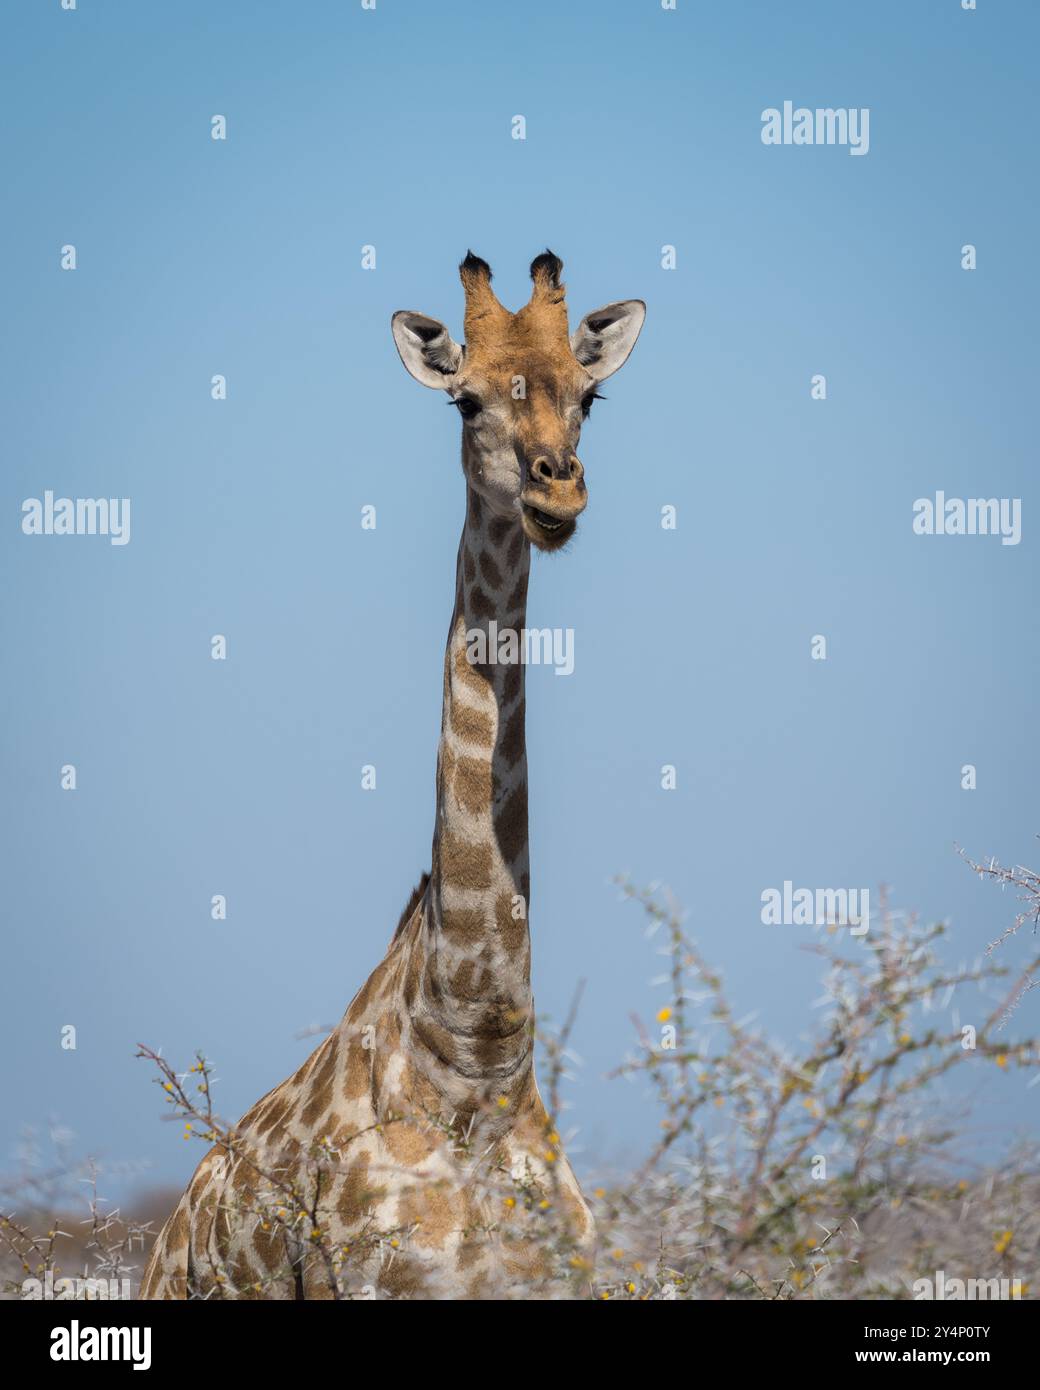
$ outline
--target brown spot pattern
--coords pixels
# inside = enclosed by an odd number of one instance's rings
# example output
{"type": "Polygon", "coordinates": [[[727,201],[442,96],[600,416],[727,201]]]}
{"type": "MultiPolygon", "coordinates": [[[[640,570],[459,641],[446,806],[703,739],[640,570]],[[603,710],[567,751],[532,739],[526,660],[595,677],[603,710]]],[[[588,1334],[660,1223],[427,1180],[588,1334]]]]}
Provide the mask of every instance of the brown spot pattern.
{"type": "Polygon", "coordinates": [[[442,836],[440,847],[440,868],[445,882],[462,889],[478,890],[490,888],[492,868],[492,855],[490,847],[482,844],[472,844],[449,832],[442,836]]]}
{"type": "Polygon", "coordinates": [[[490,763],[484,760],[464,756],[459,759],[454,772],[453,787],[458,804],[466,810],[475,813],[482,811],[490,804],[492,791],[492,780],[490,763]]]}
{"type": "Polygon", "coordinates": [[[452,729],[460,738],[470,743],[481,744],[490,747],[494,736],[494,729],[490,716],[482,711],[470,708],[453,701],[450,716],[452,729]]]}
{"type": "Polygon", "coordinates": [[[528,799],[526,782],[522,782],[511,792],[494,818],[495,830],[501,855],[506,863],[511,863],[527,845],[528,813],[528,799]]]}

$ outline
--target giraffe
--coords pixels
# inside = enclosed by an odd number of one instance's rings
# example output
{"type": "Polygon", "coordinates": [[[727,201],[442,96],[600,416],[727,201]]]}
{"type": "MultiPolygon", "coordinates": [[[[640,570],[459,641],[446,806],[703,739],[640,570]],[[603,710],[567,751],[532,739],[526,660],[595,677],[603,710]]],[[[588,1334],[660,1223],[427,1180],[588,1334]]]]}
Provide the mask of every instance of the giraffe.
{"type": "Polygon", "coordinates": [[[615,301],[590,314],[569,334],[561,261],[548,250],[531,263],[531,300],[515,314],[498,302],[488,264],[469,252],[459,268],[465,296],[464,345],[456,343],[442,322],[408,310],[393,314],[391,331],[404,366],[421,385],[445,391],[461,419],[466,506],[445,659],[431,868],[413,891],[387,951],[336,1027],[296,1072],[253,1106],[225,1140],[208,1151],[156,1241],[141,1284],[143,1298],[510,1298],[557,1287],[555,1261],[574,1271],[587,1267],[594,1234],[592,1218],[538,1091],[533,1065],[524,664],[516,647],[492,661],[486,640],[524,630],[531,550],[558,551],[573,535],[589,494],[575,447],[600,383],[626,361],[646,316],[642,300],[615,301]]]}

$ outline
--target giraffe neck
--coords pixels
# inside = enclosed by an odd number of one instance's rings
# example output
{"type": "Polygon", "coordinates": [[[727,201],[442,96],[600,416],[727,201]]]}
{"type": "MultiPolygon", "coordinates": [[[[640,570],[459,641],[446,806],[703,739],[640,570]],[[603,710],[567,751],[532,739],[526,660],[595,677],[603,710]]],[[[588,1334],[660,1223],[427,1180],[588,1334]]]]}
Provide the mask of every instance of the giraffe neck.
{"type": "Polygon", "coordinates": [[[504,662],[485,659],[501,652],[501,633],[524,627],[530,558],[529,543],[516,523],[493,515],[473,490],[468,488],[466,521],[458,555],[456,594],[445,657],[443,714],[437,766],[436,819],[423,937],[425,958],[423,1013],[427,1014],[434,1051],[461,1076],[496,1085],[519,1079],[530,1067],[530,948],[527,915],[529,883],[526,752],[524,730],[524,666],[518,658],[504,662]]]}

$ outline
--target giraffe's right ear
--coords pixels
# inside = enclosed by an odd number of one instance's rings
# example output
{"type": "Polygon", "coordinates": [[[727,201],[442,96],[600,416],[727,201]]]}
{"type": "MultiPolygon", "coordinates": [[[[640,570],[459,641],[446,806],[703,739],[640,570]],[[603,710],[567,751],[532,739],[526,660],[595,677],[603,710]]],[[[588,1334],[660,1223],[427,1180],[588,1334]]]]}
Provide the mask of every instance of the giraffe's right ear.
{"type": "Polygon", "coordinates": [[[392,317],[392,329],[394,340],[403,363],[412,376],[424,386],[446,390],[461,365],[463,354],[463,348],[454,342],[444,324],[439,321],[413,311],[398,311],[392,317]]]}

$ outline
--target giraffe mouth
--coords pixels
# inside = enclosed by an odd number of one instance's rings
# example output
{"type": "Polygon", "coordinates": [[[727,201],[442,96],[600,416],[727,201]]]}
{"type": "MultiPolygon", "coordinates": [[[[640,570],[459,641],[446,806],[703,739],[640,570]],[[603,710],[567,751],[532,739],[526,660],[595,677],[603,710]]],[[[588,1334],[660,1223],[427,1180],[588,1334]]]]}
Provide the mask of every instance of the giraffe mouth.
{"type": "Polygon", "coordinates": [[[526,503],[522,503],[522,527],[529,540],[540,550],[550,551],[562,548],[573,535],[576,529],[576,520],[572,517],[560,517],[526,503]]]}
{"type": "Polygon", "coordinates": [[[523,507],[524,514],[541,530],[554,534],[568,524],[566,519],[556,517],[547,512],[543,511],[525,503],[523,507]]]}

